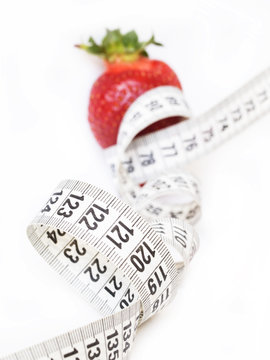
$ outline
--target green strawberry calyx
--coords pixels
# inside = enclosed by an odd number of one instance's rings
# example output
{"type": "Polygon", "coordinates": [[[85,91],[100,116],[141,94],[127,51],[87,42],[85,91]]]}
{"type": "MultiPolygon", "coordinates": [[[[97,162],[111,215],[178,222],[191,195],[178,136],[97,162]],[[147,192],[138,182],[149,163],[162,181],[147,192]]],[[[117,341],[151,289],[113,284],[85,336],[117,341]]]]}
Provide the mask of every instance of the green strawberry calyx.
{"type": "Polygon", "coordinates": [[[111,63],[124,61],[127,62],[135,61],[140,57],[148,57],[147,51],[145,50],[147,46],[151,44],[159,46],[163,46],[162,44],[156,41],[153,34],[148,41],[140,42],[137,35],[135,31],[130,31],[124,34],[121,33],[120,29],[116,29],[114,30],[107,30],[105,36],[102,41],[100,45],[96,43],[93,37],[89,37],[88,44],[80,44],[75,46],[88,52],[88,53],[96,55],[111,63]]]}

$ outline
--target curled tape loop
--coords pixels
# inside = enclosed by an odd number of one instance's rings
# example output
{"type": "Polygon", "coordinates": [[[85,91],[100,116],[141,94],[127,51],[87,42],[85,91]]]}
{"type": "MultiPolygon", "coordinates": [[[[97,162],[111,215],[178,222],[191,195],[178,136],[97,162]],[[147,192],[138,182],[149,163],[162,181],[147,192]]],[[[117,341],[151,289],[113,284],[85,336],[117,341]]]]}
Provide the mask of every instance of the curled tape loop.
{"type": "Polygon", "coordinates": [[[135,166],[125,168],[124,164],[129,163],[133,163],[132,158],[127,161],[123,161],[135,137],[144,129],[150,125],[164,118],[177,116],[181,119],[187,119],[191,114],[182,92],[178,88],[170,86],[160,86],[149,91],[138,98],[130,107],[124,116],[119,131],[117,143],[117,153],[116,164],[114,165],[117,182],[121,196],[128,202],[146,218],[150,220],[157,216],[178,218],[187,220],[192,223],[196,222],[200,216],[200,200],[198,184],[195,178],[190,175],[178,170],[172,173],[171,168],[168,172],[160,169],[154,177],[151,173],[151,168],[155,161],[155,157],[152,151],[148,152],[151,147],[148,143],[146,153],[139,156],[143,159],[139,164],[145,168],[149,167],[150,172],[145,180],[146,184],[141,188],[133,179],[129,174],[135,171],[135,166]]]}
{"type": "Polygon", "coordinates": [[[141,130],[160,119],[172,116],[191,117],[190,111],[181,91],[177,88],[165,86],[148,91],[134,102],[125,115],[120,128],[117,146],[106,149],[106,157],[111,166],[121,194],[125,202],[94,186],[79,181],[69,180],[61,182],[27,229],[28,237],[36,250],[50,266],[79,292],[85,299],[99,310],[104,317],[85,326],[3,358],[0,360],[108,360],[125,359],[130,351],[139,325],[164,308],[174,297],[180,280],[199,246],[199,239],[192,225],[198,220],[201,212],[199,188],[197,180],[182,168],[185,164],[211,150],[265,114],[270,111],[270,70],[268,69],[202,116],[190,119],[170,127],[145,136],[135,137],[141,130]]]}

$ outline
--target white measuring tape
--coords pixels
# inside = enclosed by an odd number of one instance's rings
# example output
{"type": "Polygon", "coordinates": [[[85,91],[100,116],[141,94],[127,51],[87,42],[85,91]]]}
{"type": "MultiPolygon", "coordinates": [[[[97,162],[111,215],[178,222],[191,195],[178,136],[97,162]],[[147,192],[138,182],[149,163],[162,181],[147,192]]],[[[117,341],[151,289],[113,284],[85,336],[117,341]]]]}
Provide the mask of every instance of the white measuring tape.
{"type": "Polygon", "coordinates": [[[104,191],[86,183],[70,180],[60,183],[28,228],[27,232],[30,240],[38,253],[88,301],[94,305],[105,317],[88,325],[6,357],[0,360],[109,360],[124,359],[130,351],[138,326],[161,310],[173,297],[183,273],[199,246],[199,241],[192,225],[200,216],[200,197],[196,179],[182,170],[184,164],[212,149],[270,110],[270,70],[267,70],[201,117],[184,121],[178,124],[151,134],[135,138],[140,131],[158,120],[172,116],[191,117],[190,111],[179,89],[168,86],[161,87],[148,91],[136,100],[127,111],[120,127],[117,145],[106,150],[106,155],[118,184],[121,195],[132,207],[104,191]],[[142,188],[138,183],[146,183],[142,188]]]}

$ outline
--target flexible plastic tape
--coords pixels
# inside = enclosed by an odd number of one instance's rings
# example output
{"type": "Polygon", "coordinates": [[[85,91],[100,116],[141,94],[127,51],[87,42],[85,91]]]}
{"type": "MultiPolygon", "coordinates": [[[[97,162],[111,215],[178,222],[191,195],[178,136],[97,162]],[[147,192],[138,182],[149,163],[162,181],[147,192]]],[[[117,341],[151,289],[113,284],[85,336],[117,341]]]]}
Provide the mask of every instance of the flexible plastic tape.
{"type": "Polygon", "coordinates": [[[106,150],[106,155],[118,184],[120,193],[125,202],[91,185],[77,181],[69,180],[60,183],[44,206],[29,226],[27,231],[30,241],[41,256],[89,302],[95,306],[104,317],[88,325],[6,357],[1,360],[107,360],[125,359],[128,355],[139,325],[163,309],[174,296],[184,271],[198,249],[199,241],[192,225],[200,216],[200,199],[198,183],[194,177],[182,170],[184,164],[211,150],[255,120],[270,111],[270,70],[267,70],[199,118],[193,118],[146,136],[136,137],[144,128],[161,119],[177,115],[186,120],[192,115],[180,89],[168,86],[159,87],[145,93],[134,102],[126,113],[120,127],[117,145],[106,150]]]}

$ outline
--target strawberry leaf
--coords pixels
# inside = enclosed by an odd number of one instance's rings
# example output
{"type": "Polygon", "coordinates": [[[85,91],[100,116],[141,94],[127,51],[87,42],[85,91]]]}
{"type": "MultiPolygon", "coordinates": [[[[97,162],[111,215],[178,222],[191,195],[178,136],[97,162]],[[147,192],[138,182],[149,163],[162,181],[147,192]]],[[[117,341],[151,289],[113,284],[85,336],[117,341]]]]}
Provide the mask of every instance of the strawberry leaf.
{"type": "Polygon", "coordinates": [[[83,49],[92,54],[97,55],[105,59],[110,62],[121,61],[133,61],[137,59],[141,56],[148,57],[148,53],[146,52],[145,48],[151,44],[159,46],[162,46],[162,44],[156,41],[153,35],[149,40],[144,42],[140,42],[136,32],[132,30],[123,35],[119,29],[109,30],[107,28],[106,34],[102,41],[100,45],[96,43],[94,39],[90,37],[87,44],[76,45],[76,47],[83,49]]]}

